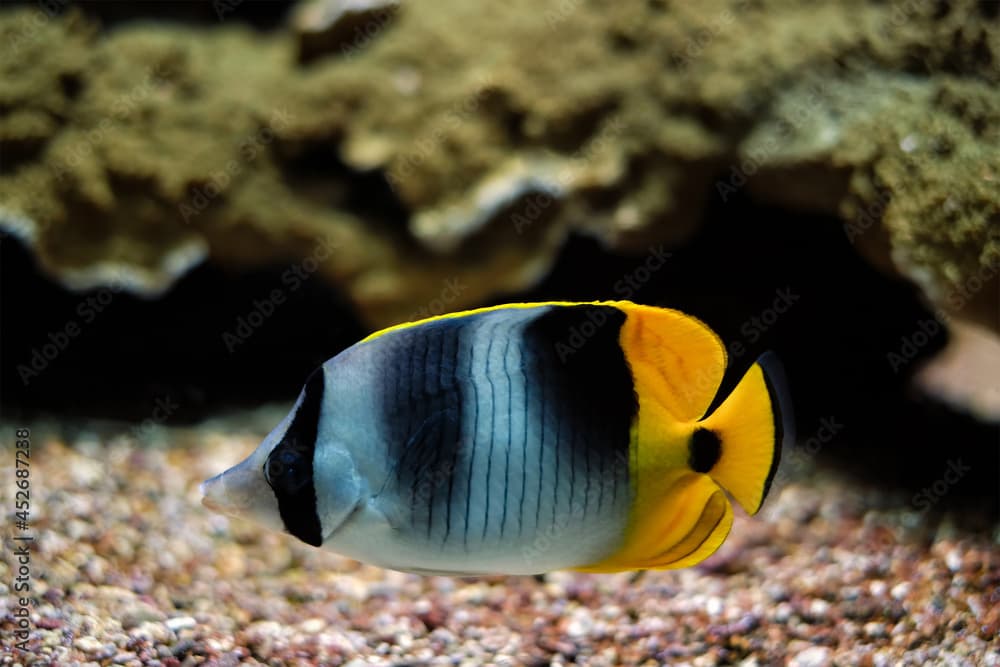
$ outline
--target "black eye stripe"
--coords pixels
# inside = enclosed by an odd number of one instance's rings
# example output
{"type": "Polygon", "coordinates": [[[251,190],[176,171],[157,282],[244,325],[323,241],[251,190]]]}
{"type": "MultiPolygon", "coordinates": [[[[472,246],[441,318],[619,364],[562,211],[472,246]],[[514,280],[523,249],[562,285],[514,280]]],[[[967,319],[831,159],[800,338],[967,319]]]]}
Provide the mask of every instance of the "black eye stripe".
{"type": "Polygon", "coordinates": [[[322,530],[317,511],[317,504],[313,474],[313,461],[324,392],[324,375],[321,367],[311,375],[304,388],[302,399],[282,439],[269,455],[263,466],[264,476],[273,491],[278,502],[279,513],[288,532],[303,541],[314,546],[322,545],[322,530]]]}

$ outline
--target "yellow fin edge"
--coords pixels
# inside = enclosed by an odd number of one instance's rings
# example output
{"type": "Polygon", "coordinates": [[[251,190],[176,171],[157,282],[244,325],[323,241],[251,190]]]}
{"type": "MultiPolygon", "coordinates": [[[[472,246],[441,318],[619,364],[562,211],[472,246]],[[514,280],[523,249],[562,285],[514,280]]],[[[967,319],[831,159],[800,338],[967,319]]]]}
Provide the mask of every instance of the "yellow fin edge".
{"type": "Polygon", "coordinates": [[[564,306],[597,305],[616,307],[624,311],[626,306],[636,306],[630,301],[585,301],[581,302],[561,301],[545,301],[543,302],[521,302],[504,304],[442,314],[429,317],[418,320],[400,323],[372,333],[359,342],[367,342],[391,332],[417,326],[435,321],[463,317],[488,312],[510,309],[527,309],[548,306],[564,306]]]}

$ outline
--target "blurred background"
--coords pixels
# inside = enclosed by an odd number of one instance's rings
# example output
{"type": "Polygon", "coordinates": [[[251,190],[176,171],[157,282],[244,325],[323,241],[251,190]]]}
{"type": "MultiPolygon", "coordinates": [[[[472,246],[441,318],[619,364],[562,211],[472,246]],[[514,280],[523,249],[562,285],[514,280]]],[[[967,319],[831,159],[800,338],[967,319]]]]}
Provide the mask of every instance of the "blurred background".
{"type": "Polygon", "coordinates": [[[447,311],[515,300],[624,298],[682,309],[707,321],[728,343],[733,380],[764,350],[775,349],[785,362],[795,394],[800,441],[818,435],[826,419],[840,425],[810,452],[884,481],[924,486],[957,454],[978,463],[961,488],[990,494],[996,508],[1000,406],[1000,271],[1000,114],[996,2],[823,3],[814,9],[784,2],[630,3],[612,6],[575,2],[512,11],[447,2],[432,9],[386,2],[52,2],[5,4],[0,20],[4,49],[0,97],[3,413],[8,420],[42,416],[144,420],[164,401],[177,405],[162,421],[189,424],[221,410],[292,399],[309,371],[374,328],[447,311]]]}
{"type": "MultiPolygon", "coordinates": [[[[403,3],[373,0],[6,1],[0,11],[0,425],[31,430],[32,510],[22,533],[32,533],[30,604],[0,596],[0,629],[26,633],[25,664],[343,664],[361,654],[372,664],[911,664],[1000,665],[1000,24],[997,0],[700,0],[403,3]],[[730,353],[725,392],[761,353],[773,349],[785,364],[796,409],[796,439],[761,516],[739,516],[727,544],[696,569],[640,574],[451,579],[382,571],[209,512],[199,505],[198,483],[244,457],[285,413],[311,370],[374,329],[431,315],[508,301],[624,299],[681,309],[717,330],[730,353]]],[[[0,555],[0,591],[21,570],[12,546],[0,555]]],[[[0,502],[13,508],[15,486],[4,481],[0,502]]]]}

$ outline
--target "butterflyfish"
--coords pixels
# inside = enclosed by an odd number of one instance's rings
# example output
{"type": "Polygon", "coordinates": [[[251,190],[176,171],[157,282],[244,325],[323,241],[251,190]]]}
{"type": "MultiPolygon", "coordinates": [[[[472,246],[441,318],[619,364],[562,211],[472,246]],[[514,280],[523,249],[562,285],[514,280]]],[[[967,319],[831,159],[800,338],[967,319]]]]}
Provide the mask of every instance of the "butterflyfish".
{"type": "Polygon", "coordinates": [[[622,301],[519,303],[454,313],[390,327],[373,334],[328,360],[308,378],[291,411],[243,462],[202,484],[204,504],[213,510],[256,521],[318,547],[382,567],[425,574],[534,574],[561,569],[597,572],[686,567],[698,563],[719,549],[734,520],[733,501],[751,515],[759,511],[777,469],[783,442],[790,437],[790,408],[778,359],[769,353],[754,362],[726,397],[717,397],[728,358],[720,338],[700,320],[676,310],[622,301]]]}

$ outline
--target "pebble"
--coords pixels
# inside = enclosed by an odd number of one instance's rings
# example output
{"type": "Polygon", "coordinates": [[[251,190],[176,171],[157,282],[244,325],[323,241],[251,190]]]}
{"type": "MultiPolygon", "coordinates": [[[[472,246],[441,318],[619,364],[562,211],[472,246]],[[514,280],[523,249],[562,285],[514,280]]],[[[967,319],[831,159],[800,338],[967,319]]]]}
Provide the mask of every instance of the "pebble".
{"type": "Polygon", "coordinates": [[[127,630],[135,627],[150,621],[159,621],[164,619],[164,615],[161,611],[150,605],[142,603],[136,603],[121,613],[118,617],[120,619],[122,627],[127,630]]]}
{"type": "Polygon", "coordinates": [[[874,638],[883,638],[888,636],[885,624],[878,622],[870,622],[865,624],[864,631],[867,636],[874,638]]]}
{"type": "Polygon", "coordinates": [[[828,614],[831,605],[823,599],[815,599],[810,603],[809,610],[809,614],[816,619],[824,619],[828,614]]]}
{"type": "Polygon", "coordinates": [[[706,603],[706,612],[711,616],[717,616],[721,614],[723,610],[723,602],[721,598],[717,597],[710,597],[706,603]]]}
{"type": "MultiPolygon", "coordinates": [[[[236,435],[190,438],[192,445],[169,447],[167,456],[132,456],[138,446],[123,436],[87,454],[54,445],[40,462],[39,506],[45,506],[43,557],[53,565],[39,584],[35,664],[224,666],[256,661],[267,664],[442,664],[635,664],[854,665],[981,664],[1000,667],[1000,596],[996,592],[1000,563],[992,536],[957,531],[948,541],[892,540],[874,544],[862,522],[868,515],[835,498],[862,493],[844,481],[817,476],[770,500],[773,513],[755,518],[736,516],[730,548],[746,566],[733,576],[700,569],[613,575],[557,573],[543,577],[420,577],[372,568],[236,521],[220,523],[198,503],[198,481],[254,448],[258,434],[236,435]],[[83,456],[102,456],[101,473],[82,486],[71,479],[76,461],[83,456]],[[810,522],[807,531],[794,518],[803,516],[810,522]],[[100,553],[103,565],[86,567],[100,553]],[[183,540],[170,532],[184,525],[183,540]]],[[[879,526],[897,526],[908,509],[877,502],[879,526]]]]}
{"type": "Polygon", "coordinates": [[[593,625],[593,621],[588,610],[584,609],[579,609],[574,612],[572,617],[566,628],[566,632],[570,637],[579,638],[587,635],[592,631],[593,625]]]}
{"type": "Polygon", "coordinates": [[[901,600],[905,599],[913,586],[908,582],[901,582],[893,587],[890,592],[892,597],[897,600],[901,600]]]}
{"type": "Polygon", "coordinates": [[[92,637],[85,636],[77,638],[74,642],[74,646],[85,653],[94,654],[103,650],[104,646],[100,641],[92,637]]]}
{"type": "Polygon", "coordinates": [[[785,623],[790,619],[794,612],[793,606],[786,602],[782,602],[777,605],[774,615],[774,620],[779,623],[785,623]]]}
{"type": "Polygon", "coordinates": [[[810,647],[796,654],[789,662],[789,667],[826,667],[831,665],[831,659],[832,651],[826,647],[810,647]]]}
{"type": "Polygon", "coordinates": [[[178,632],[182,630],[195,627],[198,624],[195,618],[188,616],[181,616],[168,619],[165,623],[166,627],[173,632],[178,632]]]}
{"type": "Polygon", "coordinates": [[[304,633],[311,634],[317,634],[323,630],[326,626],[326,622],[320,618],[310,618],[300,624],[300,628],[304,633]]]}
{"type": "Polygon", "coordinates": [[[135,639],[160,643],[170,640],[171,633],[165,624],[156,622],[146,622],[131,629],[128,633],[130,637],[135,639]]]}

